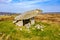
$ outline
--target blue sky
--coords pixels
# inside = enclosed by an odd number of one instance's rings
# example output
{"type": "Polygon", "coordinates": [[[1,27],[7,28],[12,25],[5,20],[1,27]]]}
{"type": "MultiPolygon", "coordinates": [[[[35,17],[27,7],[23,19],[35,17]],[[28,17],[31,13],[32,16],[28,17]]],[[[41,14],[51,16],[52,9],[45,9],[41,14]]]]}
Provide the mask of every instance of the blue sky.
{"type": "Polygon", "coordinates": [[[13,13],[17,12],[15,13],[21,13],[26,11],[36,9],[40,9],[44,11],[42,12],[60,12],[60,0],[0,0],[0,12],[15,12],[13,13]]]}

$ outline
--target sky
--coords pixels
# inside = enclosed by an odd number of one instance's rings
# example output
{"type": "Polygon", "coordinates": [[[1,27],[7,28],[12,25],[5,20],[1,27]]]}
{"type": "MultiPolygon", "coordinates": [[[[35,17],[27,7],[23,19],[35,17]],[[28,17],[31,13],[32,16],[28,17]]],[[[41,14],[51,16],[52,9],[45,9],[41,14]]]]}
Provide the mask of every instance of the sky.
{"type": "Polygon", "coordinates": [[[44,12],[60,12],[60,0],[0,0],[0,12],[8,12],[17,13],[21,13],[27,11],[36,9],[40,9],[44,12]]]}

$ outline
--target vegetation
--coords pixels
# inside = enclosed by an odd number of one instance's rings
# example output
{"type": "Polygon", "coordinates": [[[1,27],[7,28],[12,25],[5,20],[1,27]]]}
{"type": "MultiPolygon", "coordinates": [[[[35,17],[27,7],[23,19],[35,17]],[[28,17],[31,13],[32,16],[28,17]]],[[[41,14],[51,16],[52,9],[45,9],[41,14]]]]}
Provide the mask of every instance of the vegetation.
{"type": "Polygon", "coordinates": [[[30,29],[28,29],[24,27],[19,27],[12,23],[11,19],[10,21],[0,21],[0,40],[2,38],[4,40],[60,40],[60,25],[59,24],[51,23],[52,24],[47,23],[39,22],[33,25],[32,24],[30,29]],[[44,26],[45,26],[44,31],[42,31],[39,29],[34,28],[34,26],[37,24],[44,26]],[[3,37],[3,35],[4,35],[4,36],[3,37]]]}
{"type": "Polygon", "coordinates": [[[14,15],[12,19],[9,19],[13,16],[8,17],[10,16],[6,17],[8,16],[0,16],[0,40],[60,40],[60,15],[59,14],[55,15],[48,14],[50,15],[46,14],[48,15],[45,14],[41,15],[43,14],[39,15],[38,15],[36,19],[38,19],[35,21],[39,21],[35,23],[37,24],[32,25],[31,26],[28,30],[27,28],[23,26],[23,27],[16,26],[16,25],[12,23],[14,21],[12,21],[15,16],[14,15]],[[34,28],[36,27],[34,26],[38,24],[44,26],[44,30],[42,32],[40,29],[34,28]],[[55,20],[55,21],[54,22],[54,20],[55,20]],[[46,22],[45,23],[45,21],[46,21],[46,22]]]}

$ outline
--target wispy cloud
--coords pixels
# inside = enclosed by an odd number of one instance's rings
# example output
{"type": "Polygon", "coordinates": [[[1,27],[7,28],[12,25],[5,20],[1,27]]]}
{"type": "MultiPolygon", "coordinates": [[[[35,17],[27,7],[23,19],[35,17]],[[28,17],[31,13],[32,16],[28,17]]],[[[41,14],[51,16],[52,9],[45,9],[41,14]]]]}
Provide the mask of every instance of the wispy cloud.
{"type": "MultiPolygon", "coordinates": [[[[33,5],[34,5],[33,8],[35,5],[36,3],[41,2],[46,2],[51,0],[30,0],[32,1],[26,0],[19,0],[22,2],[12,3],[12,5],[14,5],[22,7],[31,7],[33,5]]],[[[14,0],[12,0],[12,1],[13,1],[14,0]]]]}
{"type": "Polygon", "coordinates": [[[19,2],[17,3],[29,2],[45,2],[50,0],[0,0],[1,3],[8,3],[15,2],[13,3],[19,2]]]}
{"type": "MultiPolygon", "coordinates": [[[[51,4],[53,3],[52,0],[0,0],[0,12],[3,12],[4,11],[4,12],[23,12],[28,10],[36,9],[39,8],[39,9],[42,9],[44,12],[47,12],[47,11],[57,11],[57,10],[60,11],[60,9],[59,8],[60,6],[59,5],[55,5],[55,6],[54,5],[50,5],[51,4]],[[50,6],[47,6],[47,5],[50,5],[50,6]],[[38,3],[40,3],[38,4],[38,3]],[[47,5],[46,4],[47,3],[47,5]],[[50,1],[51,1],[51,2],[50,1]],[[52,2],[52,3],[51,2],[52,2]],[[6,3],[6,4],[5,3],[6,3]]],[[[53,0],[53,1],[56,1],[56,0],[53,0]]],[[[56,4],[56,2],[54,2],[56,4]]]]}
{"type": "Polygon", "coordinates": [[[21,6],[19,7],[23,6],[26,7],[34,5],[39,2],[46,2],[51,0],[0,0],[0,1],[3,5],[3,3],[8,3],[4,5],[10,5],[13,6],[11,5],[17,6],[21,6]],[[18,1],[17,3],[15,2],[18,1]]]}
{"type": "Polygon", "coordinates": [[[0,3],[9,3],[13,0],[0,0],[0,3]]]}

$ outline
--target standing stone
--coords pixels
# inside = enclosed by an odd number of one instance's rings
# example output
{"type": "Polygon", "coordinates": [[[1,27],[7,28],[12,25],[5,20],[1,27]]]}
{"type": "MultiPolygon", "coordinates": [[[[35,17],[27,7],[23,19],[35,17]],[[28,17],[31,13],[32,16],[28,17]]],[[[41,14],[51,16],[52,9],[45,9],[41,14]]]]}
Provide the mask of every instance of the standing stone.
{"type": "Polygon", "coordinates": [[[18,26],[23,26],[23,21],[20,21],[15,24],[18,26]]]}
{"type": "Polygon", "coordinates": [[[31,25],[35,24],[35,20],[33,18],[31,21],[31,25]]]}
{"type": "Polygon", "coordinates": [[[28,28],[29,30],[30,26],[30,23],[26,23],[28,24],[25,24],[26,28],[28,28]]]}

